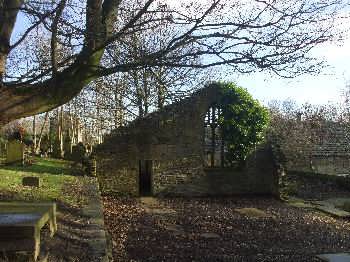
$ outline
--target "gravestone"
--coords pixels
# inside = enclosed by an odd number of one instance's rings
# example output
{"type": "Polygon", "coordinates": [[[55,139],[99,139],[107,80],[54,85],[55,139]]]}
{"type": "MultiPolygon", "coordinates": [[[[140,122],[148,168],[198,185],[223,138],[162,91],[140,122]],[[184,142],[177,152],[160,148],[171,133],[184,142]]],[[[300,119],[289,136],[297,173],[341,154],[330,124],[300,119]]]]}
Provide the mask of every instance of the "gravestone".
{"type": "Polygon", "coordinates": [[[40,181],[39,177],[23,177],[22,181],[22,185],[24,186],[39,187],[40,187],[40,181]]]}
{"type": "Polygon", "coordinates": [[[9,164],[15,163],[19,163],[23,164],[24,160],[24,145],[21,141],[17,140],[12,140],[8,142],[7,147],[6,163],[9,164]]]}

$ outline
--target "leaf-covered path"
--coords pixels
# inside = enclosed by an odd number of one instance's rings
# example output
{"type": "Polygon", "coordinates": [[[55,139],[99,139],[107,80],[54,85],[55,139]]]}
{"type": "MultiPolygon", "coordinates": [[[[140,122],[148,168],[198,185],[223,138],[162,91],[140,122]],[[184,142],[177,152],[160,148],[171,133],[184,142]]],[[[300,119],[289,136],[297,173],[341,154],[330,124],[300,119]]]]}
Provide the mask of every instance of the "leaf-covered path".
{"type": "Polygon", "coordinates": [[[122,198],[104,197],[105,223],[112,237],[114,261],[319,261],[313,256],[321,253],[344,252],[350,250],[350,222],[340,219],[335,219],[315,211],[296,208],[271,198],[201,198],[189,199],[177,198],[159,199],[151,203],[146,204],[135,198],[122,198]],[[254,212],[243,213],[241,209],[250,211],[252,207],[254,212]]]}

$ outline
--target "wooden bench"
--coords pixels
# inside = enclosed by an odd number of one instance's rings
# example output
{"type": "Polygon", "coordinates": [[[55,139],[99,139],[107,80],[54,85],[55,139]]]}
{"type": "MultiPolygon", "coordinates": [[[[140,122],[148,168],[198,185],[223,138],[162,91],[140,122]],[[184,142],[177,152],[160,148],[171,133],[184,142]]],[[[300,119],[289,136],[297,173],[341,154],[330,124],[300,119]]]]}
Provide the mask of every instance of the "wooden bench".
{"type": "Polygon", "coordinates": [[[22,251],[31,252],[35,261],[40,253],[40,232],[45,224],[49,224],[50,234],[51,238],[57,230],[56,215],[56,203],[37,203],[15,202],[0,202],[0,252],[9,252],[22,251]]]}

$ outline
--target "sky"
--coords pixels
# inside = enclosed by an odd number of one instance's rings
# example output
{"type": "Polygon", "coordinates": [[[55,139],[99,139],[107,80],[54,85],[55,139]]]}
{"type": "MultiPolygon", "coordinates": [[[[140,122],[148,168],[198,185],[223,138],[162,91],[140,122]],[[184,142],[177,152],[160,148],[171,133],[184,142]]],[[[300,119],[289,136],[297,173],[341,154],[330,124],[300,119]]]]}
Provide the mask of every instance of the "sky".
{"type": "Polygon", "coordinates": [[[347,83],[350,84],[350,39],[346,39],[342,45],[332,43],[317,47],[314,51],[314,57],[325,58],[328,66],[322,73],[316,76],[309,75],[305,75],[290,79],[283,79],[262,73],[258,73],[247,75],[229,77],[228,80],[237,82],[241,86],[247,88],[250,93],[258,100],[266,104],[272,100],[282,100],[291,99],[300,104],[307,102],[313,104],[324,104],[330,102],[340,102],[342,98],[341,96],[342,92],[345,88],[347,83]]]}

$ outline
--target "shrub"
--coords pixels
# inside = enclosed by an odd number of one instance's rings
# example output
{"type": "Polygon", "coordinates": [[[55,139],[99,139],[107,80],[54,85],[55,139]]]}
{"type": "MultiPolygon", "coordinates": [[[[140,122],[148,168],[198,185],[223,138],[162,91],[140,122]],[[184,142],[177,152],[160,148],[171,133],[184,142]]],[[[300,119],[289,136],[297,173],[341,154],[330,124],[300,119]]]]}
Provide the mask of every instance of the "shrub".
{"type": "Polygon", "coordinates": [[[242,163],[250,152],[254,149],[256,145],[264,139],[264,132],[268,125],[269,119],[269,114],[267,109],[251,96],[247,90],[232,83],[219,83],[222,91],[222,97],[219,105],[222,110],[219,120],[225,142],[227,146],[227,152],[225,157],[228,164],[232,164],[236,162],[242,163]]]}
{"type": "Polygon", "coordinates": [[[9,124],[5,127],[3,131],[4,133],[4,138],[8,140],[18,140],[22,141],[22,139],[28,136],[26,131],[25,129],[19,122],[15,121],[14,122],[9,124]]]}

